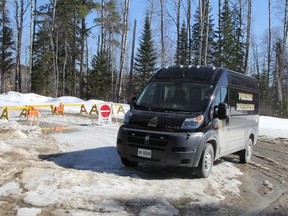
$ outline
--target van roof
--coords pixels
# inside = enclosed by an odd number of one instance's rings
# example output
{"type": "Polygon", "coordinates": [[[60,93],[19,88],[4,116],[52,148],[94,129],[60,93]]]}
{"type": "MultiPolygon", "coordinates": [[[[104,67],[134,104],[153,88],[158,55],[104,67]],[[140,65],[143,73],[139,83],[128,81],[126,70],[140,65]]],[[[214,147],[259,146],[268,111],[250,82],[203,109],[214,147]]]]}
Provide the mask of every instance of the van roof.
{"type": "Polygon", "coordinates": [[[206,66],[170,66],[172,67],[167,67],[159,69],[151,80],[156,81],[179,81],[191,81],[201,83],[210,84],[212,85],[217,83],[217,82],[224,73],[228,80],[229,85],[241,86],[253,89],[258,89],[258,83],[257,79],[247,76],[242,73],[236,72],[225,68],[221,68],[206,66]]]}
{"type": "Polygon", "coordinates": [[[173,67],[168,67],[159,69],[152,79],[153,80],[163,80],[172,81],[184,79],[188,81],[191,81],[203,83],[207,83],[212,84],[215,79],[216,75],[217,77],[218,72],[217,68],[213,67],[209,67],[185,66],[184,67],[180,66],[171,66],[173,67]]]}

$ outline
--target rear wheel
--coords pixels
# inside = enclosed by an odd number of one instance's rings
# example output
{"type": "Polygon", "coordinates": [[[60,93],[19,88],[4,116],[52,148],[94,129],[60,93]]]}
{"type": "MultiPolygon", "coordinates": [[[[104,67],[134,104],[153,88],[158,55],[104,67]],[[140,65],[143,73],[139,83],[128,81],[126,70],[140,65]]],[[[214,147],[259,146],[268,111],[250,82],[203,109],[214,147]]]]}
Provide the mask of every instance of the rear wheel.
{"type": "Polygon", "coordinates": [[[245,149],[240,151],[239,154],[240,163],[249,163],[251,160],[252,155],[253,151],[253,143],[251,139],[249,138],[247,145],[245,149]]]}
{"type": "Polygon", "coordinates": [[[137,167],[138,163],[139,162],[131,161],[126,158],[121,157],[121,160],[122,164],[128,167],[137,167]]]}
{"type": "Polygon", "coordinates": [[[200,161],[197,168],[197,173],[199,177],[203,178],[207,178],[210,174],[213,166],[214,160],[214,150],[211,144],[209,143],[207,143],[204,148],[200,161]]]}

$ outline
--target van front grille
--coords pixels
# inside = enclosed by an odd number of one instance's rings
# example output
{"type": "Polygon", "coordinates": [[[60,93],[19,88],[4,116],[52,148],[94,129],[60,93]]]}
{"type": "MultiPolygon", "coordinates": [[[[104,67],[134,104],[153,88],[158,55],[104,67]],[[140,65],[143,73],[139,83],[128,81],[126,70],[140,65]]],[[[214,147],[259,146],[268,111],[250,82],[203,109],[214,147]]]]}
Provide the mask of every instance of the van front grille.
{"type": "Polygon", "coordinates": [[[142,132],[129,131],[128,134],[128,145],[131,146],[140,148],[143,147],[143,148],[159,150],[165,148],[168,144],[170,139],[170,135],[154,134],[142,132]]]}

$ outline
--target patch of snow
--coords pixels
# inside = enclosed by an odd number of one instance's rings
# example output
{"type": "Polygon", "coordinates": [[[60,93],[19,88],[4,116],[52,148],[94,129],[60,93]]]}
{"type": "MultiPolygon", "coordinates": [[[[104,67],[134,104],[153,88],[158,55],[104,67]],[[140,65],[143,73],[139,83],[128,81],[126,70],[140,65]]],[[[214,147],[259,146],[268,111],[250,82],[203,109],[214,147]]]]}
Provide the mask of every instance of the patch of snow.
{"type": "MultiPolygon", "coordinates": [[[[44,137],[39,126],[29,126],[29,121],[19,118],[19,110],[9,112],[9,120],[1,119],[0,124],[1,135],[0,139],[0,153],[6,156],[5,152],[9,152],[9,157],[14,155],[23,157],[32,165],[24,167],[19,175],[19,183],[14,180],[7,183],[1,173],[1,181],[5,182],[0,188],[0,196],[19,195],[20,191],[20,184],[23,191],[22,196],[25,203],[30,204],[34,208],[18,208],[17,216],[39,214],[44,206],[55,206],[55,214],[79,216],[94,215],[95,211],[99,215],[130,215],[124,207],[126,203],[142,206],[140,215],[178,215],[178,210],[173,207],[172,203],[182,199],[187,200],[188,204],[197,205],[205,209],[218,209],[220,201],[225,198],[224,194],[228,192],[238,196],[240,192],[239,187],[241,183],[238,179],[243,173],[230,162],[221,161],[215,165],[209,178],[199,179],[191,177],[188,170],[166,168],[150,165],[141,165],[135,169],[130,169],[123,166],[116,152],[116,143],[117,133],[123,113],[113,115],[119,119],[119,123],[106,126],[98,126],[96,116],[86,114],[76,115],[52,116],[48,108],[45,113],[41,111],[40,123],[43,122],[68,128],[71,132],[54,133],[49,136],[44,137]],[[57,141],[60,151],[54,152],[48,144],[51,137],[57,141]],[[39,150],[45,147],[49,150],[44,157],[48,159],[39,161],[39,150]],[[17,123],[19,119],[27,121],[25,125],[17,123]]],[[[0,95],[0,107],[17,105],[38,104],[83,103],[88,111],[93,105],[104,101],[96,100],[85,101],[72,97],[51,98],[32,94],[22,94],[15,92],[10,92],[0,95]]],[[[275,138],[288,137],[288,120],[269,117],[260,116],[260,135],[275,138]]],[[[66,106],[64,111],[79,114],[80,107],[66,106]]],[[[10,162],[4,157],[0,157],[0,166],[8,166],[10,162]]],[[[125,111],[129,110],[129,105],[122,104],[125,111]]],[[[16,168],[8,167],[14,172],[16,168]]]]}

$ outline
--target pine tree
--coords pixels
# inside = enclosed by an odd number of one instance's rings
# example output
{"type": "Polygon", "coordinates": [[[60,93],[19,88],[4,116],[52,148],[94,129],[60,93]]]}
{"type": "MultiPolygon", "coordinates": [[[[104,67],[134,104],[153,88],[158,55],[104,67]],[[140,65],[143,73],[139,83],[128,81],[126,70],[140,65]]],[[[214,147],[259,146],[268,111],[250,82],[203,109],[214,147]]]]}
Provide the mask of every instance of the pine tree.
{"type": "Polygon", "coordinates": [[[233,63],[235,52],[234,53],[235,47],[235,38],[233,33],[232,12],[229,6],[229,1],[225,0],[220,15],[219,26],[221,26],[221,29],[218,29],[218,33],[217,31],[218,36],[217,47],[217,51],[215,54],[216,58],[214,63],[216,67],[217,66],[222,67],[226,67],[230,69],[234,69],[234,61],[233,63]]]}
{"type": "Polygon", "coordinates": [[[139,42],[139,47],[137,51],[134,64],[135,72],[133,84],[133,91],[134,95],[136,93],[143,88],[146,83],[152,76],[155,73],[156,69],[156,59],[157,61],[156,49],[154,48],[154,44],[153,42],[151,29],[148,15],[146,15],[143,32],[139,42]]]}
{"type": "Polygon", "coordinates": [[[4,83],[5,79],[8,77],[11,72],[11,68],[13,67],[13,56],[12,58],[13,51],[12,53],[14,43],[12,29],[9,27],[10,21],[7,14],[6,5],[6,0],[2,0],[0,3],[0,73],[0,81],[1,79],[0,86],[0,93],[3,93],[4,88],[5,90],[4,83]]]}
{"type": "Polygon", "coordinates": [[[205,6],[205,12],[203,16],[206,17],[208,16],[208,24],[207,22],[207,18],[204,19],[204,22],[203,35],[207,35],[208,33],[208,41],[207,46],[206,48],[205,37],[201,38],[199,33],[200,31],[200,11],[199,13],[200,8],[198,7],[194,16],[194,21],[195,21],[192,27],[192,33],[191,46],[192,54],[191,52],[192,58],[192,63],[196,65],[198,64],[199,46],[199,40],[202,40],[202,44],[203,44],[201,53],[202,53],[201,61],[201,65],[204,65],[205,60],[207,65],[209,65],[213,64],[214,60],[215,46],[215,39],[216,35],[214,29],[213,30],[214,25],[213,22],[212,15],[210,15],[212,9],[210,4],[208,4],[208,0],[204,2],[205,6]],[[205,58],[205,49],[207,49],[207,55],[205,58]]]}
{"type": "Polygon", "coordinates": [[[176,56],[178,56],[178,61],[180,62],[177,62],[177,58],[175,58],[175,64],[178,65],[188,65],[189,61],[189,55],[188,38],[188,34],[186,25],[184,21],[183,21],[179,36],[178,39],[180,40],[176,43],[178,43],[178,50],[175,51],[179,53],[176,53],[176,56]]]}
{"type": "Polygon", "coordinates": [[[111,74],[110,68],[112,67],[109,65],[108,57],[107,53],[103,52],[104,53],[99,53],[98,55],[93,57],[92,62],[92,68],[89,72],[87,76],[87,85],[86,98],[89,99],[98,99],[106,101],[112,100],[111,96],[112,94],[110,86],[112,85],[111,74]]]}
{"type": "Polygon", "coordinates": [[[51,87],[50,85],[52,81],[51,75],[51,71],[53,71],[53,64],[52,55],[50,47],[49,36],[49,32],[47,27],[48,23],[46,19],[37,24],[39,24],[39,29],[37,33],[35,35],[35,41],[33,46],[34,50],[33,61],[33,67],[31,79],[31,88],[32,92],[43,95],[51,95],[51,87]]]}
{"type": "Polygon", "coordinates": [[[215,66],[224,67],[231,69],[236,71],[243,72],[245,53],[243,41],[243,35],[241,27],[242,23],[241,17],[235,6],[233,11],[232,11],[229,4],[229,0],[224,0],[222,10],[220,15],[219,26],[222,29],[218,29],[217,34],[218,34],[217,49],[216,47],[217,52],[215,54],[216,57],[214,62],[215,66]]]}
{"type": "Polygon", "coordinates": [[[233,32],[235,44],[234,49],[234,56],[233,54],[234,60],[233,58],[234,67],[232,68],[230,68],[236,71],[243,72],[244,72],[245,56],[245,48],[243,31],[242,26],[243,26],[241,14],[237,8],[235,7],[234,7],[232,15],[233,20],[232,24],[233,28],[233,32]]]}

